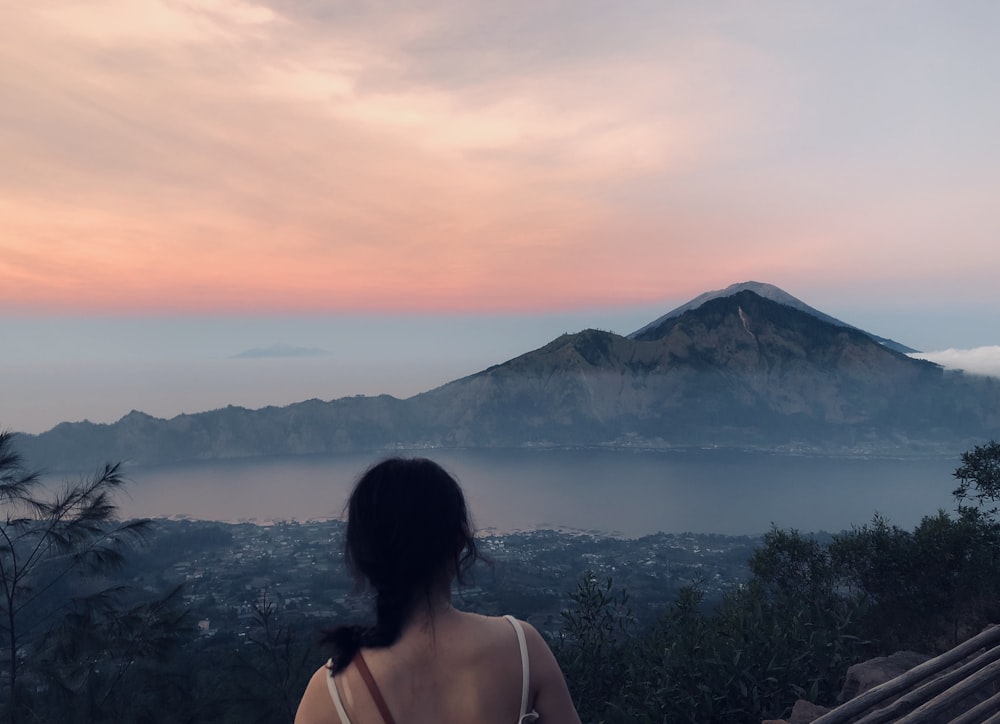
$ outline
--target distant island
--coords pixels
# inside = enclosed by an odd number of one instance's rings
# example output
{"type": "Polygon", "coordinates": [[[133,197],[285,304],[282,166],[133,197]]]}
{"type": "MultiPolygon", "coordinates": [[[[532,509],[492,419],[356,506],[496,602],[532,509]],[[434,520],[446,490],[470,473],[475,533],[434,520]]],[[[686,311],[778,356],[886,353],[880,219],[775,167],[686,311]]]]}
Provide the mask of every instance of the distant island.
{"type": "Polygon", "coordinates": [[[248,349],[232,356],[233,359],[285,358],[290,357],[315,357],[329,355],[328,351],[318,347],[303,347],[276,343],[269,346],[248,349]]]}

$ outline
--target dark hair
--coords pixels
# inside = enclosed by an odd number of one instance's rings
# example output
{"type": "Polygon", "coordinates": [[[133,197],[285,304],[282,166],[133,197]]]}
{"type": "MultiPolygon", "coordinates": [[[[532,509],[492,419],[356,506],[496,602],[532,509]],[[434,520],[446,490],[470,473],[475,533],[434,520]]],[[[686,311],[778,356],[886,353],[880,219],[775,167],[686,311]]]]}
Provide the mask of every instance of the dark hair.
{"type": "Polygon", "coordinates": [[[348,665],[360,647],[385,647],[397,642],[406,621],[422,601],[429,605],[433,589],[452,576],[465,583],[465,575],[478,556],[465,500],[457,481],[435,462],[424,458],[405,458],[393,457],[379,462],[366,471],[355,486],[346,507],[348,519],[345,541],[345,562],[359,584],[366,584],[374,590],[376,620],[373,626],[341,626],[324,632],[323,642],[333,646],[332,669],[335,673],[348,665]]]}

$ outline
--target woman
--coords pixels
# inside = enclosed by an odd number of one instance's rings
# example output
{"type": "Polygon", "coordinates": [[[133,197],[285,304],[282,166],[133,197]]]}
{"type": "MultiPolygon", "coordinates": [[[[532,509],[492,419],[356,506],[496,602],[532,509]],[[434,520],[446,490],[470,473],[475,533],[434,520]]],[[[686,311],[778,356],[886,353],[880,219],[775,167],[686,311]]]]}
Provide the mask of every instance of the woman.
{"type": "Polygon", "coordinates": [[[451,582],[462,579],[476,559],[476,548],[464,498],[456,481],[436,463],[426,459],[390,458],[374,466],[363,475],[349,499],[345,559],[356,578],[368,584],[376,594],[376,622],[372,627],[342,626],[326,633],[335,655],[312,676],[298,710],[295,724],[447,724],[452,723],[511,724],[535,721],[580,724],[563,676],[548,646],[533,627],[510,617],[490,617],[459,611],[451,605],[451,582]]]}

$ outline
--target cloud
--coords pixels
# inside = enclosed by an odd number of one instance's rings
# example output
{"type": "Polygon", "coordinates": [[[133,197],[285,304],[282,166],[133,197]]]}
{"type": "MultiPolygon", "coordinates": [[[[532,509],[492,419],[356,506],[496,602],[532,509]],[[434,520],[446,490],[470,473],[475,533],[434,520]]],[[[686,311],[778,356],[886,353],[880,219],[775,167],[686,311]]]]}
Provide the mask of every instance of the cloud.
{"type": "Polygon", "coordinates": [[[235,359],[285,358],[293,357],[311,357],[324,356],[328,354],[326,350],[315,347],[302,347],[279,343],[275,343],[267,347],[252,348],[231,356],[235,359]]]}
{"type": "Polygon", "coordinates": [[[910,354],[910,356],[919,359],[929,360],[949,369],[960,369],[972,374],[1000,377],[1000,346],[984,346],[971,349],[951,349],[910,354]]]}
{"type": "Polygon", "coordinates": [[[866,10],[864,24],[847,14],[787,2],[771,15],[753,7],[645,2],[613,4],[571,0],[485,4],[437,0],[415,6],[299,0],[35,0],[7,18],[0,30],[0,96],[5,98],[0,151],[10,172],[0,177],[0,303],[7,308],[179,310],[519,309],[640,302],[689,296],[745,278],[822,283],[846,277],[884,290],[886,267],[895,270],[894,288],[949,272],[969,286],[1000,261],[994,238],[999,152],[990,141],[1000,115],[989,91],[999,55],[990,37],[966,39],[958,32],[992,24],[944,12],[925,26],[886,10],[866,10]],[[943,26],[977,53],[948,53],[941,49],[943,26]]]}

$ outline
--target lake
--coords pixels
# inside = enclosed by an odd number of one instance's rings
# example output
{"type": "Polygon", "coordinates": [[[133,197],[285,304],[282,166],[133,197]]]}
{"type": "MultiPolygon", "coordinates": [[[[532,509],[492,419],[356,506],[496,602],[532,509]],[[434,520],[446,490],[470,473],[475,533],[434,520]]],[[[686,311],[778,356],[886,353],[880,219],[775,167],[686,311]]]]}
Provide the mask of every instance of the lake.
{"type": "MultiPolygon", "coordinates": [[[[958,455],[953,459],[858,459],[775,455],[729,451],[647,452],[603,450],[515,450],[422,450],[411,453],[436,459],[462,482],[478,529],[505,532],[543,528],[585,530],[634,537],[659,532],[700,532],[736,535],[762,533],[773,524],[802,530],[835,532],[869,522],[876,511],[906,529],[940,508],[952,510],[953,471],[959,464],[958,455]]],[[[180,517],[233,521],[306,520],[339,517],[354,481],[378,456],[370,453],[297,457],[277,457],[181,464],[128,470],[133,483],[120,501],[125,516],[180,517]]]]}

